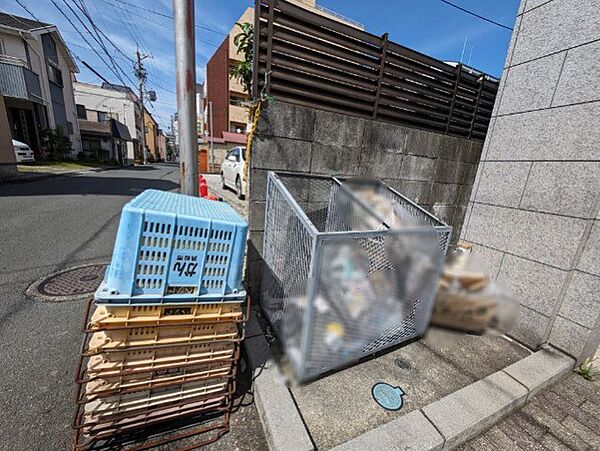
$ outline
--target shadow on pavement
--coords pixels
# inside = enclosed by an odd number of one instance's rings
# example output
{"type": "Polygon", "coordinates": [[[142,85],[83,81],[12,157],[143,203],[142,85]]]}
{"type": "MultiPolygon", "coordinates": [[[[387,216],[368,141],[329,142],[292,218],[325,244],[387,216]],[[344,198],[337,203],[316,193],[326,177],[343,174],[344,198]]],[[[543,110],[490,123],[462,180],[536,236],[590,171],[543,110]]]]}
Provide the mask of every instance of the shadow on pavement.
{"type": "Polygon", "coordinates": [[[134,196],[146,189],[150,188],[167,191],[177,189],[179,185],[171,181],[162,179],[124,177],[104,177],[70,176],[46,179],[23,183],[0,185],[0,197],[35,196],[68,195],[113,195],[134,196]]]}

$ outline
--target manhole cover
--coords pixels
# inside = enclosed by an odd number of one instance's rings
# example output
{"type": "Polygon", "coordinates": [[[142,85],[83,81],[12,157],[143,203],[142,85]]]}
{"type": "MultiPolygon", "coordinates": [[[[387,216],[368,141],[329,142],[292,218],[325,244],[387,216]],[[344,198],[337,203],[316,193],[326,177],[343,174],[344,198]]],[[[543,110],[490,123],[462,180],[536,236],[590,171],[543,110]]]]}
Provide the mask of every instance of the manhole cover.
{"type": "Polygon", "coordinates": [[[395,363],[400,369],[405,370],[407,371],[411,369],[412,367],[409,361],[405,359],[401,358],[396,358],[395,361],[395,363]]]}
{"type": "Polygon", "coordinates": [[[91,264],[70,268],[47,276],[33,284],[26,292],[33,297],[49,301],[73,300],[81,298],[94,292],[103,280],[106,264],[91,264]]]}

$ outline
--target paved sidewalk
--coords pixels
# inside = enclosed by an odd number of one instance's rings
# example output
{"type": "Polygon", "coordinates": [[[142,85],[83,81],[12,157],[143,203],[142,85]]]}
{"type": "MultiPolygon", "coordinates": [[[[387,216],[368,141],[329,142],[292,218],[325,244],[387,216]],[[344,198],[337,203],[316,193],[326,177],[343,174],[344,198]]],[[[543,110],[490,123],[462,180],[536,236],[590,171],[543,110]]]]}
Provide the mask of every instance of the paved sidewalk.
{"type": "Polygon", "coordinates": [[[487,450],[596,450],[600,449],[600,382],[591,382],[574,373],[562,381],[539,393],[522,407],[499,422],[490,429],[457,449],[462,451],[487,450]]]}

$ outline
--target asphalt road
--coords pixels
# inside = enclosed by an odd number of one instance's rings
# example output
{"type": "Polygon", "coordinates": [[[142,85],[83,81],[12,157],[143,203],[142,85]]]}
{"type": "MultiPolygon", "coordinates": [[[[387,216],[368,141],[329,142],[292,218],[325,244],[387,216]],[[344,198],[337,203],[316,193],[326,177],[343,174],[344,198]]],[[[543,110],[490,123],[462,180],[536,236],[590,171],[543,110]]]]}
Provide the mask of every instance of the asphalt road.
{"type": "MultiPolygon", "coordinates": [[[[0,415],[0,449],[15,450],[60,450],[69,448],[72,432],[70,425],[74,409],[74,376],[76,360],[82,337],[81,329],[84,301],[45,302],[28,299],[24,293],[31,283],[47,274],[76,265],[91,263],[105,263],[110,260],[121,209],[126,202],[145,189],[178,190],[179,168],[175,165],[157,165],[152,166],[87,173],[77,176],[51,178],[33,182],[0,185],[0,415]]],[[[225,435],[217,449],[259,449],[264,447],[264,439],[259,431],[253,406],[239,409],[238,417],[232,417],[232,424],[243,423],[241,430],[225,435]]]]}

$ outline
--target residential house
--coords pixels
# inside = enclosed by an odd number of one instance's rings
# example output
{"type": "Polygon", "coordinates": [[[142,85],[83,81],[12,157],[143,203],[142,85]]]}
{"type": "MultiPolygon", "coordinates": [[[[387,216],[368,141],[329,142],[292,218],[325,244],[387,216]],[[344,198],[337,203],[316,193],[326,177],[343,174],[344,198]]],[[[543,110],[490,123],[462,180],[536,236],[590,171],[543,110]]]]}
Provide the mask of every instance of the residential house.
{"type": "Polygon", "coordinates": [[[92,120],[87,120],[79,119],[79,125],[81,134],[83,153],[83,157],[87,159],[104,160],[116,160],[122,165],[128,164],[127,158],[127,143],[132,141],[128,128],[125,125],[113,118],[108,117],[101,121],[95,116],[91,114],[92,120]]]}
{"type": "Polygon", "coordinates": [[[157,142],[158,155],[160,160],[162,161],[166,161],[167,159],[167,138],[164,133],[162,129],[158,129],[157,142]]]}
{"type": "Polygon", "coordinates": [[[12,138],[26,143],[35,151],[39,150],[41,142],[40,132],[45,128],[61,128],[63,132],[71,141],[72,155],[77,155],[81,150],[81,142],[77,119],[73,89],[74,73],[78,73],[78,68],[56,26],[0,12],[0,90],[5,106],[12,138]]]}
{"type": "MultiPolygon", "coordinates": [[[[245,133],[248,121],[248,113],[245,103],[249,98],[249,94],[238,80],[230,75],[230,71],[233,66],[244,59],[243,55],[237,51],[234,40],[241,31],[240,26],[234,25],[224,40],[209,60],[206,66],[206,79],[204,85],[204,106],[202,110],[205,132],[199,143],[199,171],[204,172],[218,172],[227,151],[232,147],[246,144],[246,137],[245,133]],[[211,144],[215,154],[210,154],[211,144]]],[[[360,29],[364,28],[361,24],[316,4],[315,0],[292,0],[292,3],[329,18],[360,29]]],[[[254,23],[254,9],[249,6],[235,23],[254,23]]]]}
{"type": "Polygon", "coordinates": [[[147,157],[148,161],[157,161],[160,157],[158,149],[158,124],[150,113],[144,108],[145,138],[145,142],[147,153],[147,157]]]}
{"type": "Polygon", "coordinates": [[[131,140],[128,140],[126,145],[127,149],[122,158],[124,165],[131,165],[134,161],[143,159],[140,145],[142,129],[142,120],[137,96],[133,92],[130,88],[118,85],[113,85],[105,83],[101,86],[75,81],[74,86],[78,116],[79,120],[102,122],[113,119],[123,124],[127,127],[131,140]]]}

